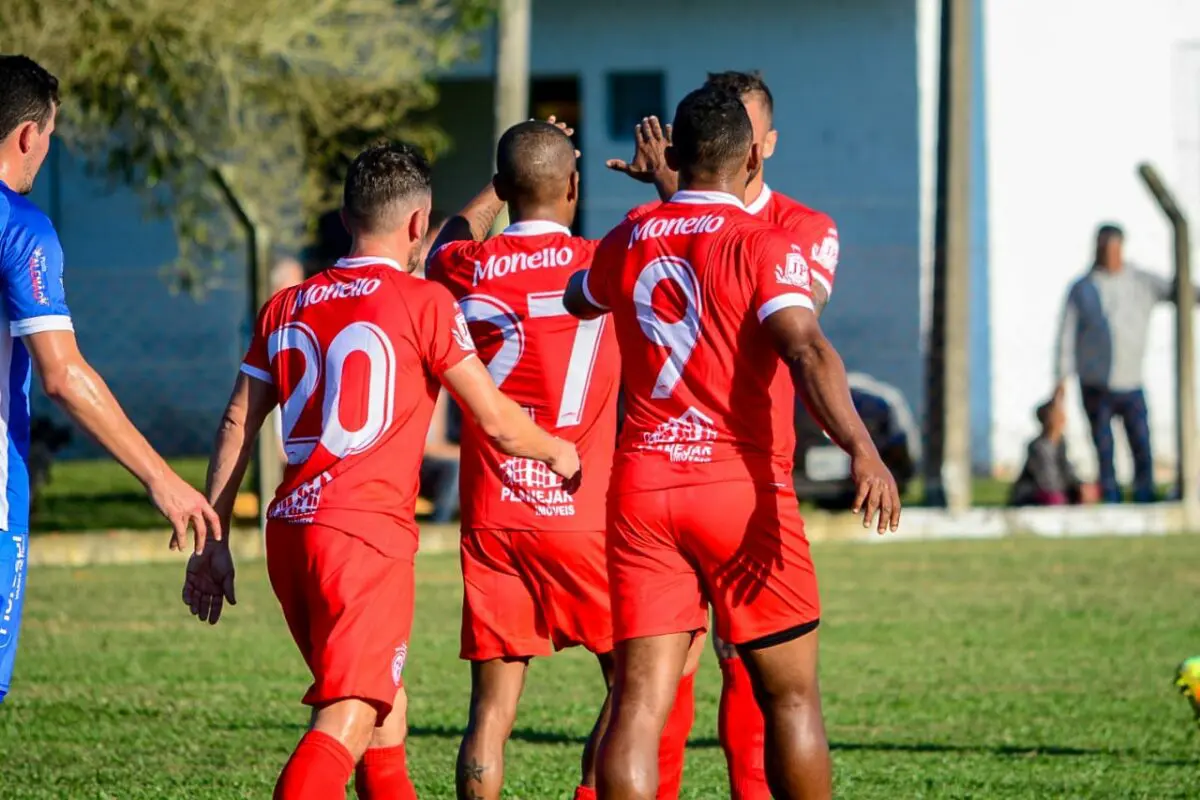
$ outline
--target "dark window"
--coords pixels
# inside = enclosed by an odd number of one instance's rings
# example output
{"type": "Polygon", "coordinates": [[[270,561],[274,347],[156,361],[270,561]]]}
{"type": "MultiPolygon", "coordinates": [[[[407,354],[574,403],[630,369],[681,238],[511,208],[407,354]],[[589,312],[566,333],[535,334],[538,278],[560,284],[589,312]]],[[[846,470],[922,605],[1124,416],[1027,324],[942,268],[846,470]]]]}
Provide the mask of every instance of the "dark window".
{"type": "Polygon", "coordinates": [[[634,137],[634,128],[644,117],[653,115],[662,117],[664,110],[664,73],[660,71],[650,72],[617,72],[608,74],[608,118],[610,139],[621,141],[631,141],[634,137]]]}

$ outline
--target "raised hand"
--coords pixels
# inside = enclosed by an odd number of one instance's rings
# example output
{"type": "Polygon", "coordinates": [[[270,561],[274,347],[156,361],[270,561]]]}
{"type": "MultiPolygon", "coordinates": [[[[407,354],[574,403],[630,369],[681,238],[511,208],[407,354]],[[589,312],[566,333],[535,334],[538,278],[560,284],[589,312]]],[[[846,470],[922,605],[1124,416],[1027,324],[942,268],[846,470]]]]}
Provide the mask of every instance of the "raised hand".
{"type": "Polygon", "coordinates": [[[663,126],[657,117],[651,116],[642,120],[635,128],[635,151],[632,162],[628,162],[618,159],[610,159],[605,163],[608,168],[645,183],[653,183],[658,174],[670,171],[666,161],[666,148],[671,144],[672,126],[668,124],[663,126]]]}

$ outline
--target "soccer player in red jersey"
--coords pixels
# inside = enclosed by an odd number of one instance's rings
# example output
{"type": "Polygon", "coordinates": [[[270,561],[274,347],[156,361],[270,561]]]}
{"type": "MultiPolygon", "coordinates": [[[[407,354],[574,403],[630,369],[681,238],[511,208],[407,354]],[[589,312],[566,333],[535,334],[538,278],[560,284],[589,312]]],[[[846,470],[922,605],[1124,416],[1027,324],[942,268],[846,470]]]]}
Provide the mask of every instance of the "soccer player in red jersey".
{"type": "MultiPolygon", "coordinates": [[[[341,798],[353,773],[359,798],[415,798],[405,765],[406,703],[401,674],[408,652],[413,606],[413,564],[418,538],[414,509],[423,446],[440,383],[447,387],[473,416],[479,429],[504,453],[537,461],[574,484],[580,468],[575,446],[541,430],[519,406],[499,393],[475,351],[466,322],[446,288],[411,276],[426,232],[430,207],[429,168],[420,153],[405,144],[383,144],[364,151],[350,167],[345,184],[343,218],[353,238],[351,254],[317,276],[274,296],[260,313],[251,344],[218,433],[208,478],[209,494],[226,527],[258,431],[271,408],[280,404],[287,469],[267,516],[267,571],[289,627],[314,678],[303,702],[313,707],[312,723],[279,778],[274,796],[283,800],[341,798]]],[[[232,563],[226,543],[210,543],[189,564],[183,599],[199,617],[216,623],[224,601],[234,602],[232,563]]]]}
{"type": "MultiPolygon", "coordinates": [[[[728,763],[732,800],[769,800],[770,794],[765,775],[763,755],[764,720],[756,704],[749,676],[734,647],[713,635],[713,645],[723,673],[719,712],[719,738],[728,763]]],[[[832,294],[839,256],[838,229],[830,217],[768,187],[761,168],[746,187],[747,212],[787,230],[801,247],[813,279],[812,292],[816,314],[820,315],[832,294]]],[[[773,155],[779,136],[773,125],[773,96],[760,73],[728,71],[710,74],[704,86],[728,92],[741,99],[753,125],[754,139],[764,162],[773,155]]],[[[608,166],[640,180],[655,182],[664,198],[669,198],[677,186],[678,178],[665,164],[664,155],[671,128],[664,129],[656,118],[647,118],[637,129],[638,148],[632,163],[610,159],[608,166]]],[[[658,205],[653,202],[634,213],[643,213],[658,205]]],[[[689,663],[689,674],[698,665],[689,663]]]]}
{"type": "Polygon", "coordinates": [[[601,242],[591,269],[571,279],[566,306],[582,318],[611,313],[621,353],[627,413],[612,476],[608,553],[617,661],[612,718],[600,749],[598,775],[600,798],[653,798],[657,781],[654,751],[697,634],[706,628],[708,601],[715,612],[717,635],[734,645],[745,662],[766,723],[767,776],[774,797],[819,798],[831,795],[830,767],[817,687],[817,629],[820,616],[816,580],[791,479],[794,438],[792,415],[797,387],[817,420],[850,455],[858,492],[854,506],[881,533],[898,526],[900,508],[896,485],[853,407],[843,365],[818,325],[804,250],[784,231],[747,213],[742,199],[761,162],[749,117],[738,98],[709,86],[691,93],[678,106],[668,161],[679,173],[681,190],[659,208],[627,219],[601,242]]]}
{"type": "MultiPolygon", "coordinates": [[[[571,235],[580,188],[575,153],[568,133],[551,122],[529,121],[506,130],[497,147],[497,174],[490,185],[442,229],[428,262],[427,277],[448,287],[462,308],[481,354],[498,386],[537,422],[577,446],[586,480],[574,496],[563,491],[560,479],[530,459],[508,457],[470,425],[463,431],[461,493],[463,501],[461,553],[464,587],[461,657],[471,662],[472,690],[468,727],[460,749],[457,774],[459,798],[499,799],[503,780],[503,749],[513,726],[530,658],[580,644],[597,655],[607,684],[612,678],[612,632],[605,550],[605,504],[615,440],[619,358],[610,320],[580,320],[568,314],[561,300],[571,274],[590,265],[597,242],[571,235]],[[483,240],[506,201],[512,223],[496,237],[483,240]]],[[[600,719],[584,753],[580,797],[593,796],[595,747],[600,719]]]]}

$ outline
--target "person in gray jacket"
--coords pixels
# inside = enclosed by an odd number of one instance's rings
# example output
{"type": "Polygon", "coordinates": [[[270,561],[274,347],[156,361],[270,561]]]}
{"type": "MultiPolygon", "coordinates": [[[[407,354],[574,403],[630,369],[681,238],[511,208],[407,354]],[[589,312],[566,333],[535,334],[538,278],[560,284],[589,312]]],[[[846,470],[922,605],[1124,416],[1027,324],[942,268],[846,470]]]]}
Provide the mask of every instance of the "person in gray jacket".
{"type": "Polygon", "coordinates": [[[1101,498],[1105,502],[1121,502],[1121,492],[1115,477],[1112,417],[1121,418],[1134,460],[1134,499],[1138,502],[1152,502],[1155,498],[1151,442],[1142,371],[1151,314],[1156,304],[1174,300],[1174,282],[1125,263],[1123,256],[1124,232],[1114,224],[1101,225],[1096,236],[1096,256],[1092,270],[1073,284],[1067,296],[1057,347],[1056,376],[1060,390],[1072,375],[1078,375],[1083,403],[1097,452],[1101,498]]]}

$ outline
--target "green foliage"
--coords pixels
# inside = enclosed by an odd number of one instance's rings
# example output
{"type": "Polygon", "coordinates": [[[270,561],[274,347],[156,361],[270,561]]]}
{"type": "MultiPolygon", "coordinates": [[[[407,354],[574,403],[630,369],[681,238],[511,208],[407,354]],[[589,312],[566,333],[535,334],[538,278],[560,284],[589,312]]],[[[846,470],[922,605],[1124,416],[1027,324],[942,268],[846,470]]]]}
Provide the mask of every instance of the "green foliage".
{"type": "Polygon", "coordinates": [[[272,241],[294,245],[308,221],[331,204],[338,170],[364,141],[383,137],[408,139],[435,154],[445,145],[444,134],[429,124],[411,120],[411,112],[431,107],[438,100],[431,76],[473,52],[476,31],[490,20],[492,0],[37,0],[5,0],[0,5],[0,50],[30,54],[54,72],[62,83],[62,135],[90,168],[139,188],[152,211],[170,216],[178,235],[182,264],[192,269],[214,265],[230,245],[230,220],[272,241]]]}

